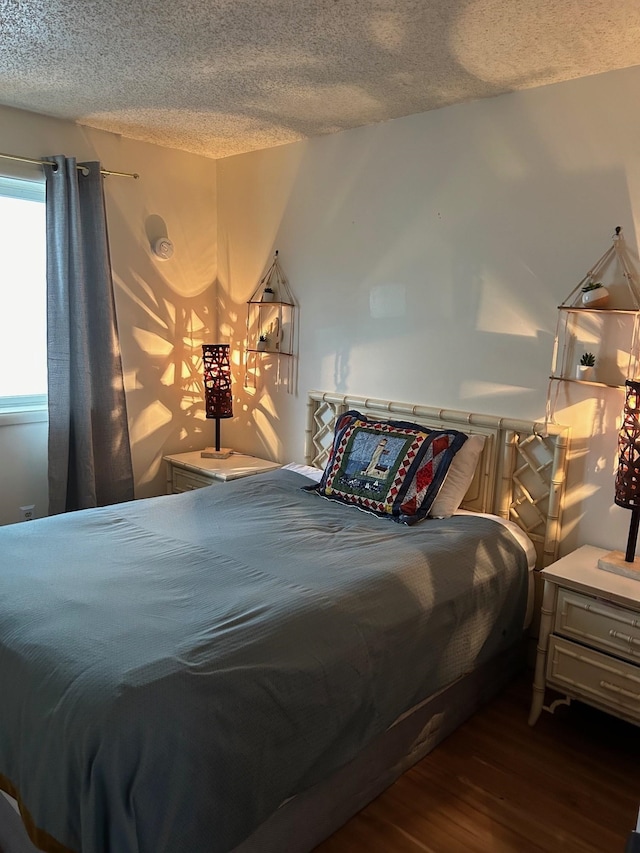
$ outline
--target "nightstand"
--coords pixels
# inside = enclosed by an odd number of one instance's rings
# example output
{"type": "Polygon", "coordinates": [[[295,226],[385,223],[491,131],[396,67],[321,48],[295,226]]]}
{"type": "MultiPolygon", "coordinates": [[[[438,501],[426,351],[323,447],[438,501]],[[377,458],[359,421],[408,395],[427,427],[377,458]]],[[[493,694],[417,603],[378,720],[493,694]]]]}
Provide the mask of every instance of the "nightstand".
{"type": "Polygon", "coordinates": [[[165,456],[164,459],[167,464],[167,490],[168,494],[180,493],[253,475],[281,467],[279,463],[247,455],[235,453],[225,459],[203,458],[198,450],[165,456]]]}
{"type": "Polygon", "coordinates": [[[543,709],[553,712],[559,704],[570,704],[571,699],[577,699],[640,726],[640,581],[615,574],[598,568],[597,560],[609,552],[586,544],[543,570],[544,587],[542,611],[529,724],[534,725],[543,709]],[[548,706],[544,705],[546,687],[565,695],[548,706]]]}

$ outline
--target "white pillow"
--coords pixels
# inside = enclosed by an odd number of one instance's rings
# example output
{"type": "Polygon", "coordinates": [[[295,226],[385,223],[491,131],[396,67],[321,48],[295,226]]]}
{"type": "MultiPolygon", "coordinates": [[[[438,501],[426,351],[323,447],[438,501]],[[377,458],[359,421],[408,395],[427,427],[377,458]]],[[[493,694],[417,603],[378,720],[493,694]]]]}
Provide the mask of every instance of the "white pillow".
{"type": "Polygon", "coordinates": [[[301,474],[318,483],[322,476],[323,472],[321,469],[302,464],[294,463],[289,463],[282,466],[282,470],[291,470],[301,474]]]}
{"type": "Polygon", "coordinates": [[[430,517],[447,518],[454,514],[461,504],[474,476],[478,461],[485,443],[485,435],[474,434],[469,436],[461,448],[455,455],[443,483],[429,512],[430,517]]]}

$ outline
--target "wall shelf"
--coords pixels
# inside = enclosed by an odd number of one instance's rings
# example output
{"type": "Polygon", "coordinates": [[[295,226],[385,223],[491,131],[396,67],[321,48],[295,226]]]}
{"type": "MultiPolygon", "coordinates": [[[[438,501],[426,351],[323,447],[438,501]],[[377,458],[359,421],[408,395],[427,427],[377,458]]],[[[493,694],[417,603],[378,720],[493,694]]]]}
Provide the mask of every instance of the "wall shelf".
{"type": "Polygon", "coordinates": [[[571,313],[606,314],[634,315],[638,313],[638,309],[624,308],[596,308],[590,308],[586,306],[574,306],[560,305],[557,310],[571,313]]]}
{"type": "Polygon", "coordinates": [[[626,380],[637,376],[640,364],[640,290],[636,282],[636,274],[621,233],[621,228],[617,227],[610,247],[600,258],[559,306],[547,397],[547,421],[553,421],[560,384],[567,383],[601,388],[622,389],[626,380]],[[605,287],[609,294],[607,304],[592,306],[582,303],[586,289],[606,275],[612,279],[605,287]],[[595,377],[581,380],[574,374],[581,357],[584,352],[593,352],[596,358],[595,377]]]}
{"type": "Polygon", "coordinates": [[[587,380],[569,377],[565,377],[553,375],[549,375],[549,379],[552,380],[577,384],[582,385],[588,385],[596,387],[606,387],[616,389],[623,389],[625,385],[616,384],[612,384],[596,380],[587,380]]]}
{"type": "Polygon", "coordinates": [[[295,391],[297,355],[297,334],[296,325],[297,305],[279,263],[277,250],[273,262],[261,280],[247,303],[247,325],[245,347],[245,388],[257,388],[259,381],[268,378],[277,386],[285,386],[289,394],[295,391]],[[259,348],[258,343],[261,336],[266,337],[266,345],[259,348]]]}

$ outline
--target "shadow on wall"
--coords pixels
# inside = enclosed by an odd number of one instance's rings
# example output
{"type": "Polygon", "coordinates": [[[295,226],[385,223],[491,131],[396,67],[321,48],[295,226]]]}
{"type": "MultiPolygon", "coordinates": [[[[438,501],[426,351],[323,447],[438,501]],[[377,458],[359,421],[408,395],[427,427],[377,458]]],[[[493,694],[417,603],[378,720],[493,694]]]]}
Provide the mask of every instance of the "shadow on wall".
{"type": "MultiPolygon", "coordinates": [[[[294,250],[293,262],[298,266],[302,338],[313,354],[304,367],[309,387],[335,386],[335,390],[395,397],[411,382],[419,401],[502,413],[506,401],[518,398],[512,414],[544,417],[541,389],[546,389],[558,303],[584,270],[568,268],[568,261],[548,240],[557,225],[558,248],[566,243],[566,221],[573,222],[589,198],[610,195],[617,186],[624,217],[633,222],[624,174],[569,175],[552,166],[543,151],[538,152],[528,178],[523,161],[516,176],[505,174],[499,161],[486,163],[487,151],[495,141],[495,128],[487,135],[486,119],[472,142],[435,132],[429,142],[435,150],[431,164],[404,163],[393,150],[393,135],[386,126],[366,130],[356,158],[347,161],[349,150],[342,140],[323,140],[302,176],[280,225],[281,234],[307,232],[294,250]],[[364,205],[373,175],[383,205],[364,205]],[[304,216],[301,199],[314,198],[314,217],[304,216]],[[541,230],[540,210],[548,210],[541,230]],[[331,179],[332,169],[340,179],[331,179]]],[[[504,137],[502,147],[525,148],[519,128],[511,128],[514,138],[504,137]]],[[[591,230],[594,239],[599,226],[607,239],[602,214],[591,230]]],[[[588,235],[575,235],[577,241],[591,245],[588,235]]]]}
{"type": "MultiPolygon", "coordinates": [[[[262,172],[247,192],[242,173],[220,171],[225,194],[253,211],[250,221],[228,217],[228,242],[221,288],[236,293],[241,289],[233,263],[242,255],[258,260],[256,246],[264,247],[265,234],[279,249],[300,304],[300,389],[324,389],[524,418],[543,419],[558,305],[605,247],[613,226],[622,222],[631,241],[634,214],[624,167],[595,167],[592,150],[601,151],[600,129],[582,124],[584,109],[555,137],[547,127],[554,110],[570,105],[571,90],[567,89],[567,103],[526,98],[519,109],[506,109],[504,103],[485,102],[356,131],[307,143],[285,203],[274,212],[267,203],[279,179],[280,159],[261,157],[262,172]]],[[[572,426],[573,437],[566,519],[569,536],[595,514],[584,501],[601,491],[597,501],[608,508],[620,392],[573,386],[562,389],[556,420],[572,426]]],[[[283,397],[268,397],[267,413],[287,449],[295,446],[304,418],[299,400],[294,408],[283,397]]],[[[241,347],[246,308],[224,294],[219,305],[227,336],[241,347]]]]}
{"type": "MultiPolygon", "coordinates": [[[[258,353],[249,365],[247,361],[246,342],[247,301],[235,300],[219,286],[217,292],[217,314],[221,319],[219,341],[230,344],[234,405],[234,417],[229,426],[230,442],[235,449],[277,461],[286,461],[282,438],[282,422],[287,414],[282,405],[287,398],[293,404],[296,388],[291,395],[278,381],[279,373],[289,376],[288,356],[269,353],[258,353]]],[[[247,288],[246,299],[250,299],[257,282],[247,288]]],[[[296,373],[294,368],[291,375],[294,382],[296,373]]]]}
{"type": "MultiPolygon", "coordinates": [[[[165,470],[162,461],[163,454],[198,449],[211,442],[212,428],[205,418],[202,373],[202,344],[212,342],[217,324],[213,309],[215,281],[212,277],[213,265],[188,256],[188,247],[179,240],[174,256],[164,261],[152,255],[151,245],[159,237],[171,236],[161,216],[148,216],[145,223],[146,243],[133,246],[129,268],[120,273],[114,269],[114,281],[127,401],[130,437],[136,485],[136,498],[151,496],[166,492],[165,470]]],[[[109,221],[114,230],[127,228],[126,218],[120,223],[117,205],[110,205],[109,221]]]]}

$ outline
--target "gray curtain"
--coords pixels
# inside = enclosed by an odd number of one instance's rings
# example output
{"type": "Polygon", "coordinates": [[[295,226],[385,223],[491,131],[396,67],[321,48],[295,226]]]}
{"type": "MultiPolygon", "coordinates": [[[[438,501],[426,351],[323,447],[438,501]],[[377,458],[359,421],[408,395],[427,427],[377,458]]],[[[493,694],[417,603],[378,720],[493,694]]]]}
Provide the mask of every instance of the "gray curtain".
{"type": "Polygon", "coordinates": [[[50,157],[57,167],[46,167],[48,373],[49,437],[49,514],[133,500],[133,477],[124,389],[107,234],[105,208],[100,164],[96,162],[83,163],[88,175],[77,169],[75,158],[50,157]]]}

